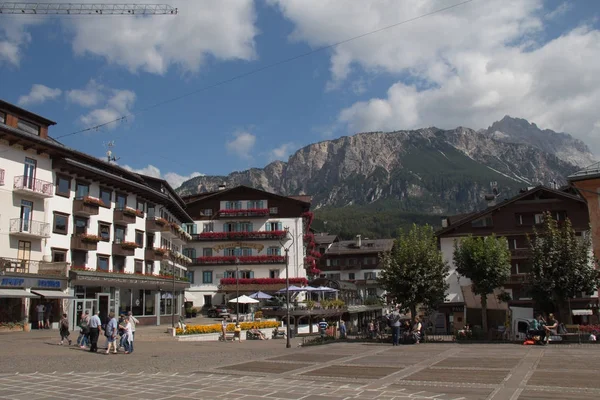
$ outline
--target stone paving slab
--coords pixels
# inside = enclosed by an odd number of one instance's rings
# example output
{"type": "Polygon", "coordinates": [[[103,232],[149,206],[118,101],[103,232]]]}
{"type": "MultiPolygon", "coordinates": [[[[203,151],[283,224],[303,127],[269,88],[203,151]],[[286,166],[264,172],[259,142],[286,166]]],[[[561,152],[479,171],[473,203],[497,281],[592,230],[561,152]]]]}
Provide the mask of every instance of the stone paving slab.
{"type": "Polygon", "coordinates": [[[551,387],[576,388],[585,388],[600,389],[600,379],[598,379],[598,371],[594,370],[580,370],[575,373],[566,373],[566,371],[552,371],[536,370],[528,381],[528,385],[544,386],[551,387]]]}
{"type": "Polygon", "coordinates": [[[386,388],[386,392],[391,391],[395,392],[402,391],[402,393],[414,396],[420,396],[440,400],[447,400],[459,398],[466,400],[485,400],[495,390],[492,388],[465,387],[438,386],[430,385],[413,385],[391,384],[386,388]]]}
{"type": "Polygon", "coordinates": [[[335,377],[369,379],[376,378],[382,378],[400,370],[402,368],[384,367],[371,367],[340,365],[331,365],[331,366],[315,369],[301,374],[303,375],[314,376],[312,375],[320,376],[335,377]]]}
{"type": "Polygon", "coordinates": [[[484,357],[472,357],[457,356],[453,357],[449,357],[433,365],[436,367],[453,367],[481,369],[482,368],[488,369],[492,368],[497,369],[510,369],[515,367],[520,362],[521,358],[484,357]]]}
{"type": "Polygon", "coordinates": [[[404,380],[413,381],[438,382],[443,382],[452,383],[456,382],[471,383],[496,384],[502,383],[509,370],[480,370],[475,373],[472,371],[456,369],[427,368],[423,370],[404,378],[404,380]]]}
{"type": "Polygon", "coordinates": [[[301,353],[299,354],[292,354],[286,355],[270,358],[267,360],[276,361],[288,361],[299,362],[320,363],[347,357],[348,355],[340,354],[308,353],[301,353]]]}
{"type": "Polygon", "coordinates": [[[220,367],[219,370],[235,370],[248,372],[252,372],[273,373],[275,374],[287,372],[308,366],[310,364],[290,363],[281,363],[262,361],[257,361],[255,362],[250,362],[220,367]]]}

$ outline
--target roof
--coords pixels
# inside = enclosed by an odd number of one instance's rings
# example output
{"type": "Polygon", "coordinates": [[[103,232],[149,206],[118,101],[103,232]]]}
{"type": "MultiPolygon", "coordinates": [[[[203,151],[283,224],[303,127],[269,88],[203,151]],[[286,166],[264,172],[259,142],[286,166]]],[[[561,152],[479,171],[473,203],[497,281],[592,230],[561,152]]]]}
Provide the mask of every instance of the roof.
{"type": "Polygon", "coordinates": [[[568,177],[568,181],[574,181],[591,179],[600,177],[600,162],[597,162],[583,169],[576,172],[568,177]]]}
{"type": "Polygon", "coordinates": [[[148,180],[158,182],[165,186],[170,193],[181,205],[185,205],[185,203],[182,198],[178,195],[169,183],[164,179],[150,176],[141,174],[140,175],[144,180],[148,180]]]}
{"type": "Polygon", "coordinates": [[[310,203],[312,200],[312,196],[308,195],[290,195],[292,196],[287,196],[288,198],[301,201],[308,203],[310,203]]]}
{"type": "Polygon", "coordinates": [[[448,217],[449,221],[449,225],[448,226],[437,231],[436,236],[441,236],[465,224],[475,220],[503,207],[520,200],[530,195],[540,191],[545,191],[554,194],[554,195],[585,203],[585,200],[579,196],[573,195],[561,190],[554,189],[541,185],[523,192],[509,199],[503,201],[493,206],[485,208],[484,210],[467,214],[460,214],[453,217],[448,217]],[[453,218],[455,222],[451,222],[453,218]]]}
{"type": "Polygon", "coordinates": [[[0,99],[0,108],[16,114],[22,115],[31,120],[37,122],[47,125],[56,125],[56,122],[53,121],[32,112],[21,108],[13,104],[7,102],[0,99]]]}
{"type": "MultiPolygon", "coordinates": [[[[244,185],[239,185],[234,187],[230,188],[207,193],[207,195],[190,201],[187,201],[191,196],[185,198],[187,202],[188,206],[196,202],[202,201],[211,198],[224,195],[231,192],[236,191],[243,190],[247,190],[259,192],[267,194],[271,196],[279,198],[283,200],[290,200],[304,204],[310,206],[310,201],[305,201],[285,196],[270,192],[244,185]]],[[[196,194],[192,196],[197,196],[196,194]]]]}
{"type": "Polygon", "coordinates": [[[331,235],[327,233],[322,233],[320,234],[315,234],[314,237],[314,242],[317,244],[329,244],[333,243],[338,239],[338,235],[331,235]]]}
{"type": "Polygon", "coordinates": [[[392,250],[394,239],[376,239],[370,240],[362,239],[360,247],[356,247],[356,240],[340,241],[333,243],[327,251],[325,256],[334,255],[359,254],[374,253],[378,253],[392,250]]]}

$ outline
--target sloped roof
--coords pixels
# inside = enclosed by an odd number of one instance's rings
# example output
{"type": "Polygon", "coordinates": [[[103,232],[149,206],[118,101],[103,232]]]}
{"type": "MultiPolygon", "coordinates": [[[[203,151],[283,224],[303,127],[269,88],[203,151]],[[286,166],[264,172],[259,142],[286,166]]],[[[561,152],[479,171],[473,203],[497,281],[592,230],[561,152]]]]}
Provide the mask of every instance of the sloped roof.
{"type": "Polygon", "coordinates": [[[597,162],[583,169],[576,172],[568,177],[568,181],[574,181],[590,179],[600,177],[600,162],[597,162]]]}
{"type": "Polygon", "coordinates": [[[329,244],[333,243],[338,239],[337,235],[333,235],[325,233],[321,234],[315,234],[314,237],[314,242],[317,244],[329,244]]]}
{"type": "Polygon", "coordinates": [[[436,236],[440,236],[453,230],[463,225],[486,215],[509,204],[513,203],[539,191],[545,191],[554,194],[554,195],[585,203],[585,200],[579,196],[574,195],[561,190],[554,189],[541,185],[540,185],[519,194],[509,199],[502,201],[494,206],[488,207],[481,211],[468,214],[461,214],[453,217],[449,217],[449,226],[441,229],[436,232],[436,236]],[[450,222],[450,218],[455,218],[455,222],[454,223],[450,222]],[[462,216],[462,218],[456,218],[462,216]]]}
{"type": "Polygon", "coordinates": [[[244,185],[239,185],[234,187],[216,191],[215,192],[211,192],[206,195],[199,198],[190,198],[198,195],[194,195],[184,198],[188,205],[189,206],[197,202],[206,200],[206,199],[220,196],[236,191],[243,190],[247,190],[259,192],[264,193],[270,196],[279,198],[285,200],[289,200],[311,206],[310,205],[310,201],[305,201],[286,196],[281,195],[244,185]]]}

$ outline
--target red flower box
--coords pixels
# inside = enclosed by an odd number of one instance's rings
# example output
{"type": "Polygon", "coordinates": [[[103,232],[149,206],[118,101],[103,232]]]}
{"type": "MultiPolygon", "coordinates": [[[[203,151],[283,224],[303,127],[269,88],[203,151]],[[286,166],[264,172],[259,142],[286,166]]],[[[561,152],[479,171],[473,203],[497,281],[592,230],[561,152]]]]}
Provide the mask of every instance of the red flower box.
{"type": "Polygon", "coordinates": [[[255,208],[249,209],[225,209],[219,210],[219,215],[238,216],[269,216],[269,210],[267,207],[266,209],[262,208],[261,209],[255,208]]]}
{"type": "Polygon", "coordinates": [[[285,262],[285,256],[275,256],[270,255],[266,256],[221,256],[203,257],[199,257],[195,260],[197,264],[235,264],[236,260],[239,260],[240,264],[272,264],[285,262]]]}
{"type": "Polygon", "coordinates": [[[286,233],[285,231],[252,231],[248,232],[204,232],[193,236],[195,240],[216,240],[239,239],[279,239],[285,237],[286,233]]]}
{"type": "Polygon", "coordinates": [[[90,196],[86,196],[82,198],[84,204],[92,206],[97,206],[97,207],[101,206],[105,206],[105,204],[101,199],[90,196]]]}
{"type": "MultiPolygon", "coordinates": [[[[239,285],[248,284],[268,285],[271,284],[285,284],[287,280],[280,278],[241,278],[239,281],[239,285]]],[[[306,278],[290,278],[289,280],[290,284],[299,285],[306,285],[308,282],[306,278]]],[[[228,285],[235,284],[238,282],[237,278],[220,278],[220,284],[224,285],[228,285]]]]}

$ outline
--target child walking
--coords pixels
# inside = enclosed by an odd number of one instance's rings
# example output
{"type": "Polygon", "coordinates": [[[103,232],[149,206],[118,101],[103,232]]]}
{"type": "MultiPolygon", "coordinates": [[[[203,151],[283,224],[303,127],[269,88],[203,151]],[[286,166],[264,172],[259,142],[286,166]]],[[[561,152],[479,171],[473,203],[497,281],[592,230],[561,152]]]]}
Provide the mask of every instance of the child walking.
{"type": "Polygon", "coordinates": [[[68,337],[70,336],[69,329],[69,323],[67,314],[63,314],[61,319],[59,323],[60,329],[60,334],[61,338],[60,345],[63,345],[64,340],[66,339],[68,340],[68,344],[71,345],[72,343],[71,339],[68,337]]]}

